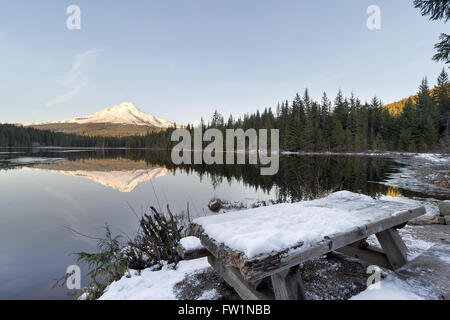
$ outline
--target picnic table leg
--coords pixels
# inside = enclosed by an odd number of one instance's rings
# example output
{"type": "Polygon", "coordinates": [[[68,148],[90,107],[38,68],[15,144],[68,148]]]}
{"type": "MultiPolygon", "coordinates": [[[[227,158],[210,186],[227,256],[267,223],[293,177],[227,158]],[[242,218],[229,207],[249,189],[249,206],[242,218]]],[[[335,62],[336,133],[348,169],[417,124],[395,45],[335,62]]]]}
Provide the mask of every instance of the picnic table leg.
{"type": "Polygon", "coordinates": [[[263,291],[258,290],[250,283],[244,280],[240,272],[235,268],[226,265],[219,259],[218,259],[212,255],[208,255],[208,261],[213,268],[229,285],[233,287],[237,294],[244,300],[271,300],[274,298],[272,296],[263,291]]]}
{"type": "Polygon", "coordinates": [[[345,255],[357,258],[367,263],[376,265],[383,268],[389,269],[393,269],[392,266],[385,253],[382,249],[368,245],[369,244],[358,242],[349,245],[336,250],[338,252],[345,255]]]}
{"type": "Polygon", "coordinates": [[[299,268],[299,265],[271,276],[273,288],[276,300],[306,300],[304,286],[299,268]]]}
{"type": "Polygon", "coordinates": [[[392,228],[381,232],[376,234],[376,235],[387,258],[392,266],[394,270],[396,270],[407,264],[407,248],[401,237],[396,229],[392,228]]]}

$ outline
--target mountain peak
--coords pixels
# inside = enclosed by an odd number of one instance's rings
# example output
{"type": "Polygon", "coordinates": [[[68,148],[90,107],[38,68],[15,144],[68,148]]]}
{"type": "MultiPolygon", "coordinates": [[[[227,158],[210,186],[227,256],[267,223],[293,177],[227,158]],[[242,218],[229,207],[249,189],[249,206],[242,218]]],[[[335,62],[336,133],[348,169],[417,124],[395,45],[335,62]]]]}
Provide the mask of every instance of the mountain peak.
{"type": "Polygon", "coordinates": [[[174,123],[170,122],[170,121],[158,118],[152,115],[147,114],[130,102],[125,102],[84,117],[77,117],[72,119],[54,122],[55,123],[74,123],[78,124],[101,123],[106,123],[130,125],[147,126],[162,128],[168,128],[174,126],[174,123]]]}
{"type": "Polygon", "coordinates": [[[124,109],[132,111],[141,111],[131,102],[122,102],[121,104],[117,105],[116,105],[109,109],[116,109],[114,110],[120,109],[124,109]]]}

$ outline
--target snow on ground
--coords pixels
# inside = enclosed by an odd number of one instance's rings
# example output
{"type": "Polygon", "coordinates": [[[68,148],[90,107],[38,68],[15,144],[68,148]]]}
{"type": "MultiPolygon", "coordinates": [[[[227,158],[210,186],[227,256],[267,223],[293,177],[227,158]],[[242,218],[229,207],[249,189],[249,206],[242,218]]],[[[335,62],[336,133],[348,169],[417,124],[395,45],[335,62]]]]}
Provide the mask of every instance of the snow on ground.
{"type": "Polygon", "coordinates": [[[446,155],[438,154],[419,154],[415,157],[424,160],[428,162],[446,162],[450,161],[450,156],[446,155]]]}
{"type": "Polygon", "coordinates": [[[216,300],[219,295],[217,291],[218,290],[212,289],[207,291],[206,291],[197,299],[200,300],[216,300]]]}
{"type": "MultiPolygon", "coordinates": [[[[109,285],[99,300],[177,300],[176,293],[174,290],[174,286],[183,280],[186,276],[204,271],[210,267],[207,258],[195,259],[197,260],[183,261],[179,262],[176,268],[171,265],[165,265],[160,271],[154,271],[151,269],[144,269],[140,274],[136,271],[131,271],[131,277],[125,276],[109,285]]],[[[217,298],[217,293],[211,290],[205,292],[201,298],[212,300],[217,298]]]]}
{"type": "Polygon", "coordinates": [[[424,252],[432,247],[435,243],[428,241],[424,240],[417,237],[417,233],[415,232],[415,228],[421,228],[420,226],[414,227],[416,226],[410,226],[412,227],[407,227],[403,229],[399,230],[399,232],[408,249],[407,257],[408,255],[408,260],[412,260],[424,252]]]}
{"type": "Polygon", "coordinates": [[[243,252],[249,259],[262,254],[277,252],[303,244],[302,248],[306,248],[328,236],[341,232],[349,231],[359,226],[363,226],[371,222],[394,215],[400,211],[412,208],[410,206],[396,202],[378,201],[368,196],[342,191],[333,194],[326,198],[292,204],[282,204],[213,216],[198,218],[193,222],[203,227],[205,233],[217,241],[236,251],[243,252]]]}
{"type": "MultiPolygon", "coordinates": [[[[395,272],[389,271],[384,271],[388,273],[387,277],[377,284],[371,286],[367,289],[351,299],[358,300],[416,300],[420,299],[433,300],[440,300],[447,293],[450,278],[448,272],[450,268],[450,261],[448,249],[448,244],[442,242],[434,245],[430,250],[424,252],[427,248],[422,248],[422,253],[417,259],[413,259],[408,256],[409,263],[395,272]]],[[[417,244],[415,243],[417,250],[417,244]]]]}
{"type": "Polygon", "coordinates": [[[5,155],[12,154],[23,154],[26,152],[14,152],[9,151],[5,152],[0,152],[0,156],[1,155],[7,154],[5,155]]]}
{"type": "MultiPolygon", "coordinates": [[[[391,187],[399,188],[433,196],[437,195],[440,196],[449,196],[449,189],[438,185],[433,184],[426,180],[424,176],[423,176],[417,172],[417,168],[409,164],[407,165],[409,166],[401,168],[398,172],[389,175],[385,181],[379,183],[391,187]]],[[[430,164],[426,164],[427,167],[432,165],[430,164]]]]}
{"type": "Polygon", "coordinates": [[[368,289],[353,297],[349,300],[423,300],[425,299],[409,291],[412,289],[406,284],[402,281],[398,279],[393,275],[390,275],[379,283],[379,288],[374,285],[370,286],[368,289]]]}
{"type": "Polygon", "coordinates": [[[280,153],[283,155],[299,155],[299,152],[292,152],[288,151],[284,151],[280,153]]]}
{"type": "Polygon", "coordinates": [[[204,248],[203,247],[201,243],[199,238],[190,236],[192,237],[186,237],[181,239],[180,241],[180,245],[187,251],[194,251],[200,249],[204,248]]]}
{"type": "Polygon", "coordinates": [[[408,190],[429,196],[442,198],[450,196],[450,192],[448,187],[450,180],[447,174],[450,163],[450,155],[430,154],[399,154],[391,158],[396,162],[401,164],[402,166],[398,171],[389,175],[386,180],[379,183],[389,186],[408,190]]]}

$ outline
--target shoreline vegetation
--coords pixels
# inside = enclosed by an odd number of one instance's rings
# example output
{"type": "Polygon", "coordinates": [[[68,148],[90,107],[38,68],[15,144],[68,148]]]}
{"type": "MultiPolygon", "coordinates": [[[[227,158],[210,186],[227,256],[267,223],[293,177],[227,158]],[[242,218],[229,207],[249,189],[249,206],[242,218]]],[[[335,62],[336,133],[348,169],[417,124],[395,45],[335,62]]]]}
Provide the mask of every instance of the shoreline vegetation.
{"type": "MultiPolygon", "coordinates": [[[[177,247],[181,239],[185,234],[185,229],[179,221],[179,216],[173,216],[168,204],[165,213],[149,205],[139,217],[134,209],[129,207],[138,220],[139,227],[136,233],[132,238],[126,235],[113,235],[107,223],[104,228],[104,236],[100,238],[94,238],[69,228],[69,230],[81,236],[97,240],[97,248],[99,252],[95,253],[79,252],[74,254],[78,263],[87,266],[88,270],[87,275],[91,282],[73,297],[82,300],[95,300],[101,297],[108,285],[119,280],[124,276],[131,277],[131,272],[140,272],[146,269],[157,271],[162,269],[168,265],[176,266],[181,259],[177,247]]],[[[64,286],[70,274],[66,274],[60,279],[56,281],[54,286],[64,286]]]]}
{"type": "MultiPolygon", "coordinates": [[[[424,154],[450,154],[450,151],[446,152],[433,152],[429,151],[417,152],[412,152],[401,150],[374,150],[370,149],[362,151],[300,151],[302,150],[294,151],[289,151],[280,148],[279,151],[280,155],[331,155],[336,156],[349,154],[352,155],[378,155],[401,154],[405,155],[424,154]]],[[[31,147],[0,147],[0,150],[40,150],[44,151],[61,150],[75,150],[79,151],[100,150],[137,150],[160,151],[170,151],[174,148],[151,147],[147,148],[143,147],[127,148],[129,147],[71,147],[49,146],[35,146],[31,147]]],[[[255,152],[256,150],[244,149],[246,150],[236,150],[233,152],[255,152]]],[[[190,152],[204,152],[204,150],[183,149],[190,152]]],[[[219,153],[228,151],[214,151],[219,153]]]]}
{"type": "MultiPolygon", "coordinates": [[[[280,155],[316,156],[326,155],[335,156],[357,155],[366,156],[405,155],[438,154],[445,155],[450,154],[450,150],[447,150],[439,152],[429,152],[425,151],[421,152],[413,152],[398,150],[376,150],[354,151],[342,151],[338,152],[330,151],[289,151],[282,149],[279,150],[280,155]]],[[[21,147],[0,147],[0,150],[5,150],[9,149],[14,150],[40,150],[44,151],[61,150],[75,150],[79,151],[100,150],[132,150],[155,151],[171,151],[173,148],[152,147],[148,148],[142,147],[73,147],[47,146],[21,147]]],[[[187,151],[195,153],[196,152],[204,152],[204,150],[184,149],[187,151]]],[[[242,152],[248,153],[257,151],[247,149],[242,152]]],[[[228,151],[214,151],[220,153],[225,153],[228,151]]],[[[238,153],[243,151],[237,150],[233,152],[238,153]]]]}

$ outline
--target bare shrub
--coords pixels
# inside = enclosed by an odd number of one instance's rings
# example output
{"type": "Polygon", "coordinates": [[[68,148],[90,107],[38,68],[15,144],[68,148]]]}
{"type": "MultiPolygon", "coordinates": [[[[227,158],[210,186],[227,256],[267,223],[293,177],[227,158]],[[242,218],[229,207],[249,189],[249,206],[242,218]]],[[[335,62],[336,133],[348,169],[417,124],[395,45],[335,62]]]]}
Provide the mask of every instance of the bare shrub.
{"type": "Polygon", "coordinates": [[[167,210],[168,217],[157,211],[154,207],[150,207],[151,213],[149,214],[145,213],[140,221],[140,228],[134,240],[129,242],[126,251],[130,268],[140,270],[157,265],[162,266],[160,262],[165,261],[169,263],[177,263],[180,259],[176,249],[181,237],[183,227],[178,227],[178,222],[171,211],[168,205],[167,210]]]}

